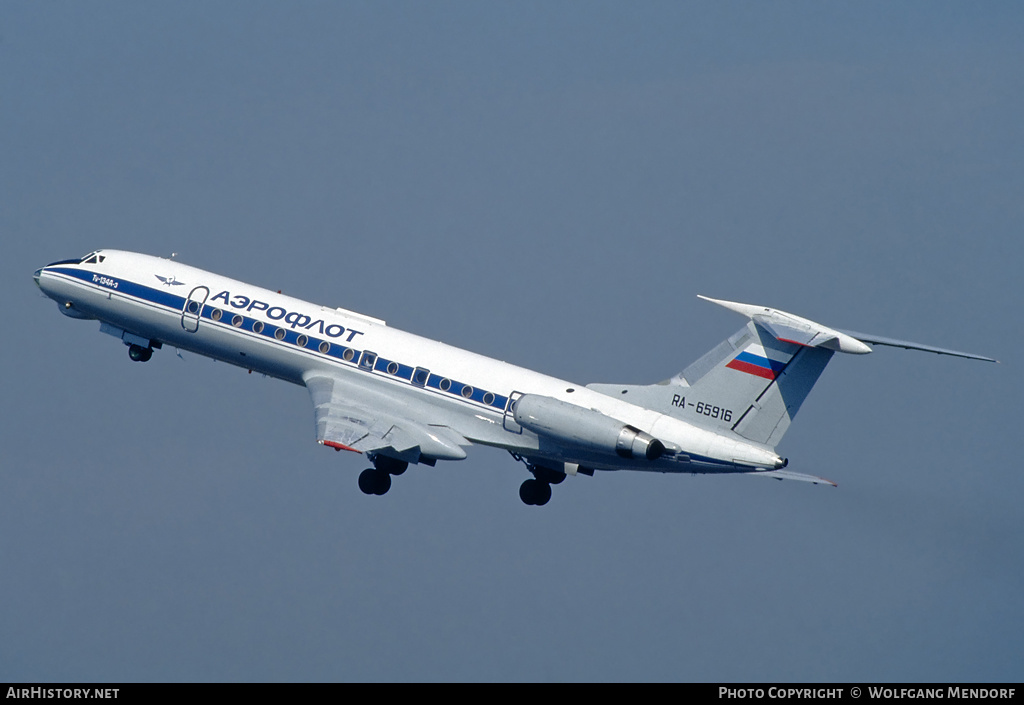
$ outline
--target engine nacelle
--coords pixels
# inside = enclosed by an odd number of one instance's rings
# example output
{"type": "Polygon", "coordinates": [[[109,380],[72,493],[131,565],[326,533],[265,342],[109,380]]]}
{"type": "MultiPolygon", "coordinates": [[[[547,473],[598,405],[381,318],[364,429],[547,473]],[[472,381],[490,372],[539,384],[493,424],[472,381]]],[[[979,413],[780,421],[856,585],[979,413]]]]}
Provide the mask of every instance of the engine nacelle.
{"type": "Polygon", "coordinates": [[[539,395],[524,395],[516,401],[513,410],[514,419],[520,425],[542,436],[552,437],[571,444],[594,448],[606,452],[614,452],[622,458],[655,460],[665,452],[665,445],[653,436],[600,412],[539,395]]]}

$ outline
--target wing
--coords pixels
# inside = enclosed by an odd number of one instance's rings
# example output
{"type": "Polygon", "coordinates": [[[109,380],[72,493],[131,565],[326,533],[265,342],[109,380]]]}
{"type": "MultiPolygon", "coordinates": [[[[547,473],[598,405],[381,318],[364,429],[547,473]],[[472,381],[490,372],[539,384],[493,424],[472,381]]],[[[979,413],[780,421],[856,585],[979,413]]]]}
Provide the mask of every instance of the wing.
{"type": "Polygon", "coordinates": [[[414,463],[424,461],[430,463],[436,459],[457,460],[467,457],[462,446],[470,443],[449,427],[416,421],[401,414],[402,404],[400,399],[387,397],[386,393],[374,392],[336,376],[315,371],[303,377],[314,407],[317,441],[323,444],[366,453],[380,453],[414,463]]]}

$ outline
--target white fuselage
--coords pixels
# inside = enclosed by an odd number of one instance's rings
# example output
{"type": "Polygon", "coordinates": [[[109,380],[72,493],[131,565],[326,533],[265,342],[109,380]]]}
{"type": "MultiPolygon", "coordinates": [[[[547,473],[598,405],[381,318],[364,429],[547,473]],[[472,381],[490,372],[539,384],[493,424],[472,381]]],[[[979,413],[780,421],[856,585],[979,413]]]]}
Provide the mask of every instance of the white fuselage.
{"type": "Polygon", "coordinates": [[[372,385],[386,398],[391,411],[422,422],[451,428],[471,442],[499,447],[561,467],[562,462],[598,469],[630,469],[669,472],[738,472],[778,467],[779,457],[769,449],[697,427],[666,415],[578,385],[388,327],[383,321],[342,309],[324,307],[169,260],[130,252],[102,249],[91,261],[54,263],[36,272],[37,285],[69,316],[100,320],[104,331],[120,336],[127,343],[170,345],[300,385],[310,372],[324,372],[357,380],[361,386],[372,385]],[[519,394],[536,394],[594,410],[653,435],[673,451],[656,460],[625,459],[590,448],[553,443],[516,424],[507,408],[519,394]]]}

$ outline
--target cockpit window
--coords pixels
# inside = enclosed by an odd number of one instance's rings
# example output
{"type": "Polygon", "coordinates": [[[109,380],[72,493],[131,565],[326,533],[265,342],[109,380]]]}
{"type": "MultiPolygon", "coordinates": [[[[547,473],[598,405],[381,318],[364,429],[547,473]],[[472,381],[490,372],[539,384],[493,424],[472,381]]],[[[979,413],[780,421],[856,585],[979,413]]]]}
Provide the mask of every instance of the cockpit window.
{"type": "Polygon", "coordinates": [[[96,251],[86,255],[80,260],[79,264],[94,264],[101,263],[105,260],[105,256],[99,254],[99,251],[96,251]]]}

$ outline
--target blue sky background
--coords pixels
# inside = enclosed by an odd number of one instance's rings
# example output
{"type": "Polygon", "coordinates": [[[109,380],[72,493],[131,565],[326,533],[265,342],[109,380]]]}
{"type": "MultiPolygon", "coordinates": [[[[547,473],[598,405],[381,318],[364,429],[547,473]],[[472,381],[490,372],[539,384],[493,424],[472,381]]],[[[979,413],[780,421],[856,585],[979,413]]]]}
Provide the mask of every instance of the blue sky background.
{"type": "Polygon", "coordinates": [[[7,375],[0,401],[0,681],[387,680],[1020,681],[1024,635],[1024,529],[1019,427],[1024,190],[1024,8],[1019,3],[229,2],[5,2],[0,5],[0,289],[8,306],[0,358],[7,375]],[[165,256],[320,303],[353,308],[410,331],[575,381],[647,383],[667,378],[744,324],[740,317],[696,299],[699,294],[778,307],[831,325],[993,355],[1000,366],[883,348],[869,357],[836,356],[779,448],[794,470],[836,479],[839,489],[754,479],[612,473],[567,479],[544,509],[522,506],[516,492],[526,472],[505,453],[477,448],[466,461],[407,471],[384,498],[362,496],[355,480],[365,461],[317,447],[306,390],[167,348],[140,366],[94,324],[64,319],[31,283],[33,269],[101,246],[165,256]]]}

